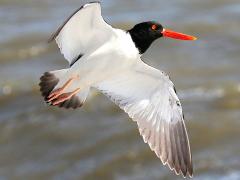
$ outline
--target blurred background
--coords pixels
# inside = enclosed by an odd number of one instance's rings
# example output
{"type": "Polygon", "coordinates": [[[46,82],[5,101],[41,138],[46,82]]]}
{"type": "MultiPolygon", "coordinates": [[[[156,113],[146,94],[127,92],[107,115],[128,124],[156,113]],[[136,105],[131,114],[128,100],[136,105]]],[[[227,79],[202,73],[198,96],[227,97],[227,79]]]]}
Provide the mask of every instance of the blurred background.
{"type": "MultiPolygon", "coordinates": [[[[90,179],[142,180],[153,179],[183,179],[170,171],[168,167],[163,166],[161,162],[143,141],[139,134],[136,124],[129,119],[127,115],[120,110],[104,96],[94,91],[89,97],[83,108],[75,110],[66,110],[46,106],[40,94],[38,85],[41,74],[46,71],[67,67],[67,63],[54,43],[48,44],[47,40],[51,34],[73,11],[88,1],[72,0],[0,0],[0,179],[90,179]]],[[[240,180],[240,50],[240,0],[173,0],[169,1],[163,0],[102,0],[102,12],[105,20],[115,27],[127,29],[140,22],[150,20],[156,20],[168,28],[197,36],[200,40],[192,42],[185,42],[166,39],[157,40],[144,56],[144,61],[149,64],[168,73],[175,84],[182,103],[191,144],[195,172],[194,179],[199,180],[240,180]]]]}

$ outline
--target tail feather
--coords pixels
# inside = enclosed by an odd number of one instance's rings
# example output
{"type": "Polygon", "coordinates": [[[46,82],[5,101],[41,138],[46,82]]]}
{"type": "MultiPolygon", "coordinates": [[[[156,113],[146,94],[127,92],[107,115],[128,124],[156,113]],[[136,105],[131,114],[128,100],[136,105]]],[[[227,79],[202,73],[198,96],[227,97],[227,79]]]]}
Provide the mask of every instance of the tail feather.
{"type": "MultiPolygon", "coordinates": [[[[46,72],[41,76],[39,85],[41,93],[44,98],[45,101],[49,100],[48,99],[49,94],[53,91],[58,84],[60,80],[63,76],[67,70],[65,69],[61,70],[54,71],[48,72],[46,72]]],[[[82,106],[86,99],[89,92],[89,88],[87,88],[85,89],[79,93],[73,96],[69,99],[57,105],[57,106],[65,108],[71,108],[75,109],[82,106]]],[[[52,105],[51,103],[50,105],[52,105]]]]}
{"type": "Polygon", "coordinates": [[[55,75],[49,72],[46,72],[41,76],[39,86],[40,86],[40,90],[45,101],[47,100],[47,98],[51,92],[55,87],[58,84],[59,80],[55,75]]]}
{"type": "Polygon", "coordinates": [[[79,91],[81,92],[75,95],[70,99],[63,102],[59,104],[59,107],[70,108],[77,109],[75,108],[81,107],[84,103],[87,97],[89,92],[89,88],[85,89],[81,91],[79,91]]]}
{"type": "Polygon", "coordinates": [[[70,97],[72,98],[63,102],[58,105],[60,107],[67,108],[65,109],[71,108],[75,109],[82,106],[83,105],[83,101],[82,103],[81,101],[76,95],[72,97],[70,97]]]}

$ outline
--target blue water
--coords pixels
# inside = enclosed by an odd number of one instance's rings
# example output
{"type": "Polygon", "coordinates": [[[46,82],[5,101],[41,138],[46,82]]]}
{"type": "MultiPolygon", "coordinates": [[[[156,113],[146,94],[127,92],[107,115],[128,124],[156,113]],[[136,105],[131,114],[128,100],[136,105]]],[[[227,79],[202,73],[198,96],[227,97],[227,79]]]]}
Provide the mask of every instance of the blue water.
{"type": "MultiPolygon", "coordinates": [[[[105,97],[94,91],[89,97],[83,108],[69,111],[46,106],[40,94],[38,85],[40,76],[43,72],[66,67],[67,63],[54,43],[50,44],[46,43],[49,37],[69,14],[79,7],[84,1],[74,0],[8,0],[0,0],[0,126],[0,179],[115,179],[119,180],[160,179],[183,179],[178,177],[166,167],[162,165],[160,161],[143,141],[138,132],[136,124],[105,97]]],[[[144,56],[145,62],[168,73],[175,84],[183,106],[192,150],[195,174],[193,179],[202,180],[218,179],[223,180],[229,179],[234,180],[240,179],[240,146],[239,142],[240,114],[240,63],[239,59],[240,27],[239,21],[240,15],[240,4],[238,0],[218,1],[198,0],[194,1],[180,0],[165,1],[161,0],[152,0],[148,1],[138,0],[129,1],[125,0],[102,0],[102,13],[107,22],[117,27],[125,29],[130,28],[136,23],[149,20],[158,21],[166,27],[182,32],[198,36],[198,41],[190,42],[185,42],[163,39],[154,42],[150,49],[144,56]]]]}

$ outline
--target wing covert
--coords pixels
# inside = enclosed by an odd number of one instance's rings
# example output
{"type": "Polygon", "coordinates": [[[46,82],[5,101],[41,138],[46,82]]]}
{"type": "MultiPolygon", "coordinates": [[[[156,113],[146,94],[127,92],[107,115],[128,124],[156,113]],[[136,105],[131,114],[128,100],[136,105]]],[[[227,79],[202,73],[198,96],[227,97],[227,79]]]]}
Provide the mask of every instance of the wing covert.
{"type": "Polygon", "coordinates": [[[188,173],[191,177],[193,173],[191,154],[188,137],[183,117],[182,108],[179,100],[175,92],[174,85],[166,74],[141,62],[134,69],[116,76],[106,81],[97,84],[96,87],[107,96],[129,115],[133,120],[137,122],[140,134],[143,136],[144,142],[149,144],[150,147],[162,161],[164,164],[168,164],[168,166],[178,174],[182,173],[185,177],[188,173]]]}
{"type": "Polygon", "coordinates": [[[51,41],[55,39],[58,46],[61,52],[64,56],[69,62],[69,64],[73,64],[79,57],[87,53],[91,53],[105,42],[111,38],[113,34],[113,28],[104,21],[101,14],[101,9],[100,2],[92,2],[84,5],[77,9],[58,29],[51,37],[48,41],[51,41]]]}

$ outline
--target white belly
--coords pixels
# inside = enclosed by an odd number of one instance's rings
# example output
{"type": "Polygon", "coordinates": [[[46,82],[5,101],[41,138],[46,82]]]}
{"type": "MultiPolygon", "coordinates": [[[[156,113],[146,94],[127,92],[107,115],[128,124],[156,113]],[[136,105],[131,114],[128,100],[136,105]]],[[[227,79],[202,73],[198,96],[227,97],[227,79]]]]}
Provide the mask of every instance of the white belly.
{"type": "Polygon", "coordinates": [[[95,51],[89,55],[85,55],[78,61],[73,65],[69,72],[69,73],[77,75],[80,77],[79,82],[81,86],[90,86],[120,73],[123,73],[134,65],[138,60],[139,62],[140,57],[139,53],[131,39],[130,35],[125,32],[121,30],[116,30],[116,37],[114,37],[109,41],[101,46],[95,51]]]}

